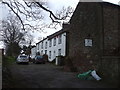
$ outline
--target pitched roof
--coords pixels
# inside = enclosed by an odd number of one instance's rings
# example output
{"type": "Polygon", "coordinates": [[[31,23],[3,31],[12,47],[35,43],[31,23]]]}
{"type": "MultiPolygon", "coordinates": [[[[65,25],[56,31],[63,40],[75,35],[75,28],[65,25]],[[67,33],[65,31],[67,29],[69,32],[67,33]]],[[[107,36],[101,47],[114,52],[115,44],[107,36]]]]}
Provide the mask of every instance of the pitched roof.
{"type": "Polygon", "coordinates": [[[67,31],[69,27],[69,23],[65,23],[67,24],[63,23],[63,29],[59,30],[61,31],[56,32],[53,34],[48,36],[48,40],[49,40],[65,32],[67,32],[67,31]]]}
{"type": "Polygon", "coordinates": [[[48,36],[48,40],[49,40],[65,32],[63,28],[62,30],[59,31],[54,33],[54,34],[48,36]]]}
{"type": "Polygon", "coordinates": [[[47,37],[35,44],[38,44],[42,42],[43,41],[49,37],[47,35],[47,37]]]}

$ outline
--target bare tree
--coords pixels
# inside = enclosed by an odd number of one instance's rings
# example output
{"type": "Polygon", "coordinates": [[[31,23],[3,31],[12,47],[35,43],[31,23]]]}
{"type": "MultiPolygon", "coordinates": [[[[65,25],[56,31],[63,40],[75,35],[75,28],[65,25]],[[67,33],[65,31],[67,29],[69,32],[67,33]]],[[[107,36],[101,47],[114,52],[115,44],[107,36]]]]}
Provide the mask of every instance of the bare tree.
{"type": "Polygon", "coordinates": [[[17,16],[20,21],[22,25],[23,29],[24,30],[29,27],[32,28],[31,30],[35,29],[33,30],[35,30],[39,27],[41,30],[43,27],[47,27],[46,26],[44,23],[41,27],[41,25],[36,25],[36,26],[29,23],[25,23],[24,20],[30,21],[32,20],[38,22],[44,18],[44,13],[43,15],[42,11],[46,11],[49,15],[49,18],[53,21],[51,22],[57,24],[59,23],[60,25],[61,21],[62,20],[66,20],[73,11],[72,8],[68,7],[66,10],[64,7],[63,12],[57,13],[57,15],[52,12],[47,6],[47,2],[44,2],[44,0],[3,0],[2,3],[8,6],[13,13],[17,16]]]}
{"type": "Polygon", "coordinates": [[[3,20],[2,23],[1,36],[3,37],[3,41],[8,44],[16,42],[17,43],[18,43],[22,40],[25,33],[25,30],[23,34],[23,31],[21,29],[21,25],[18,21],[17,18],[11,16],[6,19],[8,20],[3,20]]]}
{"type": "Polygon", "coordinates": [[[61,27],[64,22],[69,22],[70,18],[71,17],[74,10],[71,6],[68,6],[66,9],[64,6],[60,9],[62,10],[57,10],[55,14],[58,18],[61,18],[60,22],[55,23],[51,23],[48,27],[52,28],[50,27],[52,27],[56,29],[57,24],[58,25],[61,25],[61,27]]]}
{"type": "Polygon", "coordinates": [[[6,19],[8,20],[3,20],[2,23],[2,30],[1,28],[0,33],[1,35],[3,40],[7,47],[9,55],[13,55],[14,51],[15,53],[17,52],[20,53],[16,50],[19,49],[20,49],[19,44],[20,41],[25,39],[23,37],[25,33],[25,30],[24,33],[22,29],[21,31],[21,24],[19,22],[16,17],[10,16],[6,19]]]}
{"type": "Polygon", "coordinates": [[[25,33],[23,37],[25,39],[23,40],[19,43],[22,47],[24,45],[29,46],[31,42],[31,44],[37,43],[34,41],[34,37],[35,38],[30,32],[26,32],[28,33],[25,33]]]}

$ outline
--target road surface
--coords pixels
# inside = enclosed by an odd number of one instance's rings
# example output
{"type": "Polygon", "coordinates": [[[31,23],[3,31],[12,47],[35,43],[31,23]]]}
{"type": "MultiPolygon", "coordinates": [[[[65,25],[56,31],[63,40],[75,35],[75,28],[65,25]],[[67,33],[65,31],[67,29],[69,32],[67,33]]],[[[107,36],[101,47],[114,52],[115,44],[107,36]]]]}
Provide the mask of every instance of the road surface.
{"type": "Polygon", "coordinates": [[[63,71],[61,66],[57,66],[53,64],[48,63],[44,64],[35,64],[31,63],[28,65],[23,65],[13,64],[11,67],[12,76],[13,76],[15,80],[13,86],[10,87],[15,88],[110,88],[113,87],[108,85],[101,83],[103,82],[98,81],[84,80],[79,80],[81,79],[77,78],[77,74],[73,72],[69,72],[63,71]]]}

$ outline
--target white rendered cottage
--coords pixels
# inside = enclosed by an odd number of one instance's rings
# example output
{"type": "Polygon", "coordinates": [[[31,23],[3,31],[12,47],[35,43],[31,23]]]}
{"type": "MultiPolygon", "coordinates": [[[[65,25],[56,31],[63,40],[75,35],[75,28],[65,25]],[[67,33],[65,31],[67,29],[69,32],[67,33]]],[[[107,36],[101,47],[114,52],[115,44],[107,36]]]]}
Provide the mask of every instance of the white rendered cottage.
{"type": "Polygon", "coordinates": [[[66,56],[66,32],[65,32],[62,30],[59,31],[49,36],[48,37],[48,50],[47,48],[48,51],[49,61],[51,61],[55,59],[57,55],[58,56],[61,56],[59,55],[66,56]]]}
{"type": "MultiPolygon", "coordinates": [[[[42,55],[46,53],[48,55],[48,59],[50,62],[54,60],[56,57],[57,56],[61,56],[59,55],[65,56],[66,54],[66,32],[62,30],[59,31],[49,36],[46,37],[48,38],[45,38],[36,44],[36,52],[33,53],[40,52],[41,56],[42,55]]],[[[33,51],[35,51],[34,49],[33,51]]]]}
{"type": "Polygon", "coordinates": [[[34,59],[36,55],[37,50],[35,45],[33,48],[32,46],[31,53],[31,58],[34,59]]]}
{"type": "Polygon", "coordinates": [[[38,53],[39,51],[41,55],[46,54],[48,54],[48,50],[47,52],[48,46],[48,38],[45,38],[36,44],[37,50],[38,53]]]}

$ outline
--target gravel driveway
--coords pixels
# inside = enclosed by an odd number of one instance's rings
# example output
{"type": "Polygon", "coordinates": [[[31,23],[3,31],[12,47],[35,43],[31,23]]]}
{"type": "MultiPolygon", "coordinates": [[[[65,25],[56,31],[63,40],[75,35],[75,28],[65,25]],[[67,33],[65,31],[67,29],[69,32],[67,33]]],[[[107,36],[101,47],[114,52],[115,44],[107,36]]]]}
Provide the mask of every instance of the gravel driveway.
{"type": "Polygon", "coordinates": [[[67,72],[63,71],[61,66],[57,66],[49,63],[43,64],[35,64],[31,63],[28,65],[23,65],[13,64],[11,68],[12,76],[14,77],[15,81],[13,86],[11,87],[16,88],[107,88],[111,87],[111,86],[103,84],[102,82],[96,81],[85,80],[81,80],[77,78],[77,74],[72,72],[67,72]]]}

